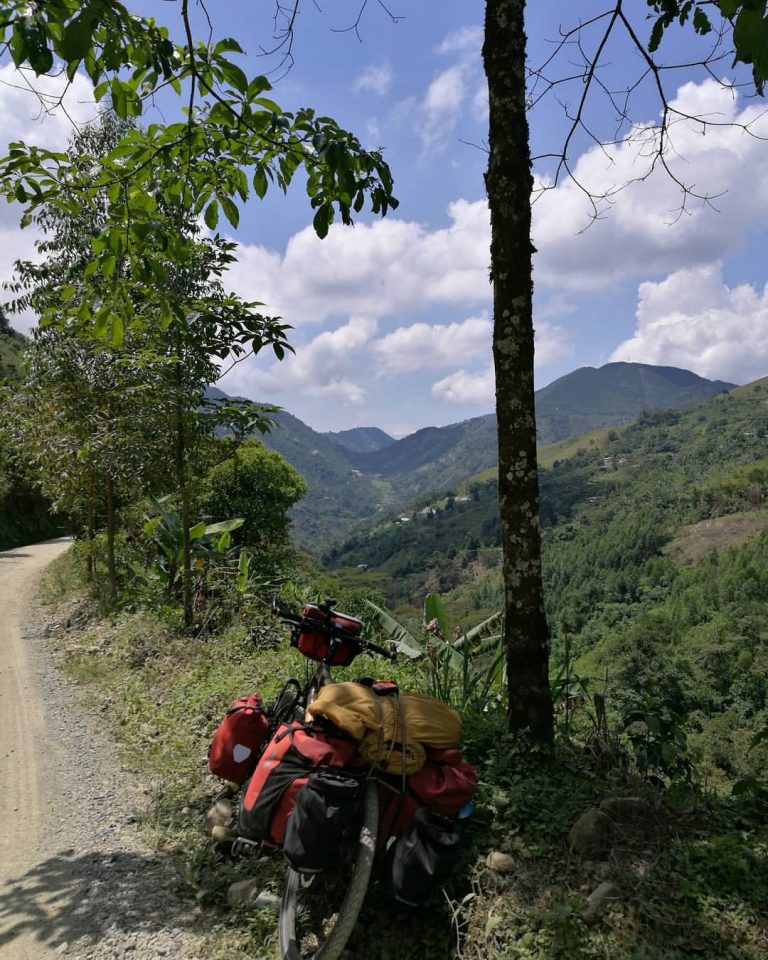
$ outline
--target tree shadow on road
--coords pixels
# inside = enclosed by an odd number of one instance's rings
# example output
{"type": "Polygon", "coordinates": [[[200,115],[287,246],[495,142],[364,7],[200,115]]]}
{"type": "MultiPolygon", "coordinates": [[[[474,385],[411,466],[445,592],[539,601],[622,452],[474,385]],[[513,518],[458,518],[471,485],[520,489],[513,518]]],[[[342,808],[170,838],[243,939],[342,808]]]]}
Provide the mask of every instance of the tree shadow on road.
{"type": "Polygon", "coordinates": [[[176,879],[170,866],[158,856],[121,852],[112,854],[95,852],[82,855],[66,852],[41,861],[25,873],[10,880],[5,888],[0,890],[0,954],[5,945],[26,934],[43,943],[56,947],[63,943],[98,942],[106,935],[152,933],[189,926],[189,907],[175,894],[176,879]]]}

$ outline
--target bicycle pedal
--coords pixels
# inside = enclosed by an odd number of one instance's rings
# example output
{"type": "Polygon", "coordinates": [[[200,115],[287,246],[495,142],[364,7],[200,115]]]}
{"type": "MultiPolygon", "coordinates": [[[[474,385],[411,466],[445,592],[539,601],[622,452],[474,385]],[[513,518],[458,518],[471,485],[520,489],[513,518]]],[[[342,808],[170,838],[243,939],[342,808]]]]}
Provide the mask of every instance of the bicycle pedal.
{"type": "Polygon", "coordinates": [[[242,855],[246,853],[252,854],[261,849],[261,841],[253,841],[241,836],[237,836],[234,841],[232,847],[232,855],[235,856],[242,855]]]}

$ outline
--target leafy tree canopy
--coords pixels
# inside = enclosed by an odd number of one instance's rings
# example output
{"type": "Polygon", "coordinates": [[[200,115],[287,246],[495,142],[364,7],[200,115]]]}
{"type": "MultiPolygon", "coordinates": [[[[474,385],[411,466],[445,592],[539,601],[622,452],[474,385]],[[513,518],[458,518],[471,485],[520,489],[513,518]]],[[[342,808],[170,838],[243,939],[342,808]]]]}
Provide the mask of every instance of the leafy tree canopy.
{"type": "Polygon", "coordinates": [[[302,476],[277,452],[268,450],[258,440],[248,440],[237,449],[234,456],[213,467],[205,481],[199,511],[215,521],[237,516],[244,519],[241,535],[244,542],[250,546],[266,549],[285,540],[289,522],[286,512],[306,493],[307,486],[302,476]]]}
{"type": "Polygon", "coordinates": [[[390,171],[379,151],[365,151],[355,136],[308,107],[289,113],[268,97],[271,87],[265,76],[249,77],[233,59],[243,52],[236,39],[196,41],[193,37],[188,0],[180,0],[178,6],[185,42],[173,42],[166,27],[131,12],[123,3],[106,0],[52,0],[30,3],[25,0],[0,0],[0,36],[16,67],[30,69],[38,76],[64,71],[70,84],[80,69],[92,80],[96,102],[107,102],[121,119],[140,117],[161,90],[174,91],[181,99],[185,116],[177,122],[132,127],[107,157],[83,156],[75,163],[69,154],[13,142],[0,162],[0,192],[25,206],[24,225],[42,205],[73,215],[84,206],[98,206],[103,223],[91,240],[89,275],[99,273],[109,283],[76,299],[66,290],[58,322],[92,325],[105,334],[108,317],[120,317],[111,334],[118,340],[124,328],[155,322],[166,328],[181,311],[164,283],[169,263],[186,263],[194,240],[160,213],[175,208],[187,216],[203,216],[208,227],[215,231],[222,213],[233,227],[238,226],[240,206],[251,196],[263,197],[272,185],[286,190],[299,170],[304,171],[315,231],[322,237],[338,215],[345,224],[368,203],[373,213],[383,215],[396,206],[390,171]],[[127,273],[132,277],[132,290],[122,281],[127,273]],[[134,307],[138,299],[146,306],[139,314],[134,307]]]}

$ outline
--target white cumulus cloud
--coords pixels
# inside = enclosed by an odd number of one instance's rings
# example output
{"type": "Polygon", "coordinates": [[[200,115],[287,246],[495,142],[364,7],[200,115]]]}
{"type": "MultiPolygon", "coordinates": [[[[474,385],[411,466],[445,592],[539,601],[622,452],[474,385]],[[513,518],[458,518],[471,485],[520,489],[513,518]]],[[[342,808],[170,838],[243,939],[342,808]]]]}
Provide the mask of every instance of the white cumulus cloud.
{"type": "Polygon", "coordinates": [[[495,380],[493,366],[489,365],[484,370],[474,373],[463,370],[453,373],[432,385],[431,393],[434,398],[445,403],[457,405],[468,404],[482,406],[488,406],[492,404],[495,396],[495,380]]]}
{"type": "Polygon", "coordinates": [[[491,346],[492,325],[486,312],[457,323],[431,325],[422,323],[399,327],[373,344],[373,353],[382,363],[384,372],[413,370],[460,365],[473,356],[489,354],[491,346]]]}
{"type": "Polygon", "coordinates": [[[443,148],[459,122],[461,118],[467,96],[466,83],[467,66],[463,63],[458,63],[441,72],[429,84],[425,96],[416,113],[416,130],[422,142],[423,155],[427,155],[443,148]]]}
{"type": "Polygon", "coordinates": [[[582,189],[570,179],[542,195],[534,205],[534,240],[539,252],[535,264],[537,282],[569,289],[596,289],[626,277],[666,272],[700,263],[708,263],[735,250],[750,229],[765,222],[768,211],[768,155],[764,140],[768,135],[768,120],[763,107],[750,102],[742,107],[737,95],[712,80],[681,87],[673,104],[683,111],[708,117],[706,130],[699,122],[676,122],[672,128],[667,162],[674,175],[698,193],[718,198],[710,204],[689,195],[686,212],[678,214],[684,198],[679,186],[659,164],[643,181],[635,180],[649,171],[648,147],[635,140],[603,149],[594,147],[579,157],[573,173],[580,184],[597,194],[631,183],[614,197],[602,218],[588,226],[590,208],[582,189]]]}
{"type": "Polygon", "coordinates": [[[421,224],[392,217],[351,228],[336,224],[322,241],[308,227],[291,237],[283,256],[262,246],[243,244],[238,249],[238,259],[227,275],[228,284],[245,298],[267,302],[268,309],[296,327],[324,321],[330,317],[359,315],[377,317],[406,314],[437,304],[486,305],[491,295],[488,274],[490,230],[486,203],[458,200],[449,206],[450,225],[433,231],[421,224]]]}
{"type": "Polygon", "coordinates": [[[366,394],[365,389],[353,376],[357,362],[356,354],[376,334],[377,322],[372,318],[356,317],[334,330],[325,331],[306,344],[298,347],[295,355],[287,355],[283,361],[273,363],[269,369],[261,370],[253,363],[242,363],[220,381],[224,389],[231,393],[242,393],[250,397],[277,397],[298,394],[333,399],[345,405],[354,405],[362,402],[366,394]]]}
{"type": "Polygon", "coordinates": [[[481,26],[465,26],[447,34],[437,48],[439,53],[446,54],[457,53],[477,55],[479,57],[483,39],[483,31],[481,26]]]}
{"type": "Polygon", "coordinates": [[[681,367],[710,378],[742,383],[768,374],[768,286],[759,289],[748,283],[730,287],[724,284],[720,262],[676,271],[660,282],[647,282],[640,285],[636,315],[637,325],[634,335],[616,348],[610,359],[681,367]]]}
{"type": "MultiPolygon", "coordinates": [[[[451,374],[433,384],[431,394],[436,399],[449,404],[468,404],[482,406],[492,405],[495,395],[495,381],[493,365],[489,365],[478,371],[462,369],[451,374]]],[[[558,326],[545,322],[537,323],[536,332],[534,365],[536,369],[568,358],[573,352],[573,346],[565,330],[558,326]]]]}
{"type": "Polygon", "coordinates": [[[377,65],[373,64],[368,67],[357,77],[353,83],[353,89],[357,91],[370,92],[382,97],[390,90],[393,79],[393,73],[391,65],[387,62],[377,65]]]}

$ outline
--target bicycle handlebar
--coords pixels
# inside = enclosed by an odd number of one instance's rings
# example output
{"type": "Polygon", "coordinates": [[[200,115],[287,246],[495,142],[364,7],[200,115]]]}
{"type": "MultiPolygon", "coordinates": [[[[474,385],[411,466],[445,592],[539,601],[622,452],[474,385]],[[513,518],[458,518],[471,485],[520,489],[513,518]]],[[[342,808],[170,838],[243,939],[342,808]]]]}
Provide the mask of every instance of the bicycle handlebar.
{"type": "MultiPolygon", "coordinates": [[[[388,650],[370,641],[365,640],[358,635],[349,632],[339,627],[326,625],[321,621],[305,617],[289,609],[280,607],[276,596],[272,599],[272,614],[299,628],[304,627],[308,630],[315,631],[326,631],[332,636],[339,639],[354,643],[363,650],[378,654],[392,661],[396,660],[397,652],[393,644],[388,650]]],[[[329,605],[327,612],[331,613],[329,605]]]]}

